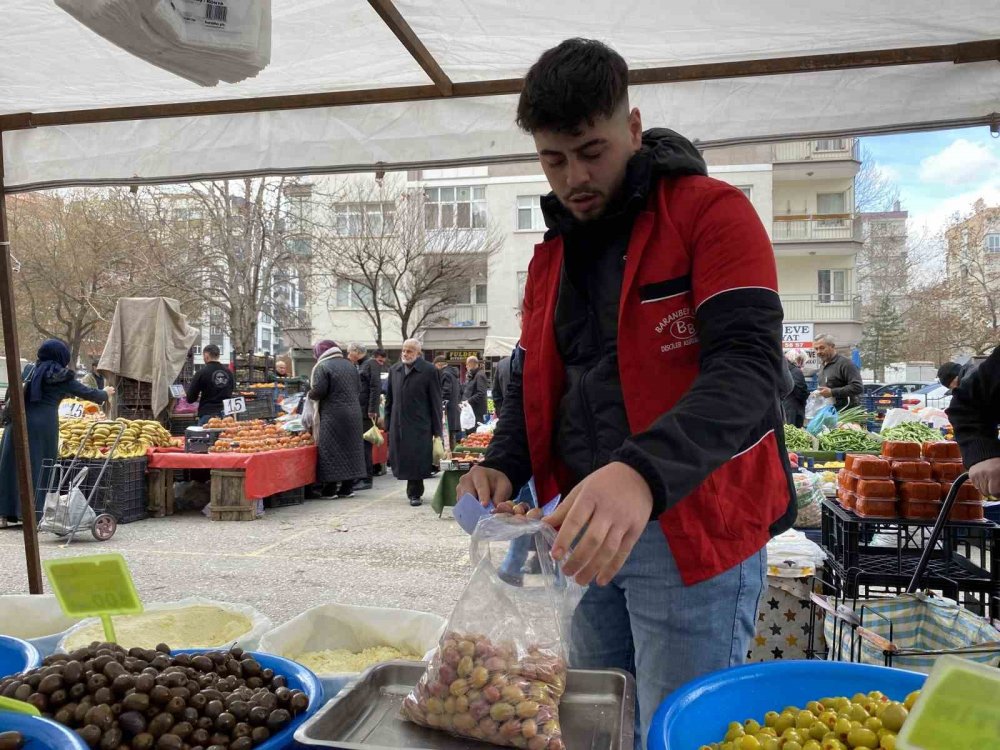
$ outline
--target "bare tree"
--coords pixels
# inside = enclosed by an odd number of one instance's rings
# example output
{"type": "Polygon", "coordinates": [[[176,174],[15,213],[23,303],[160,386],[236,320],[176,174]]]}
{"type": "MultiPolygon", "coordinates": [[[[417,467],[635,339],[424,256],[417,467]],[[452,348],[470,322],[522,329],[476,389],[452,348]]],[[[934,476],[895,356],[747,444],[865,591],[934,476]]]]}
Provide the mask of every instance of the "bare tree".
{"type": "Polygon", "coordinates": [[[895,181],[883,171],[868,148],[862,147],[860,153],[861,166],[855,178],[854,185],[855,209],[858,213],[889,211],[900,199],[899,188],[895,181]]]}
{"type": "Polygon", "coordinates": [[[388,323],[395,322],[404,341],[438,320],[468,292],[471,277],[486,272],[490,258],[502,247],[502,236],[495,226],[470,214],[436,214],[436,205],[427,203],[423,192],[391,184],[352,181],[329,193],[320,215],[326,214],[331,231],[323,233],[317,242],[320,265],[332,289],[338,283],[347,283],[355,305],[364,311],[372,325],[376,341],[380,346],[388,323]]]}

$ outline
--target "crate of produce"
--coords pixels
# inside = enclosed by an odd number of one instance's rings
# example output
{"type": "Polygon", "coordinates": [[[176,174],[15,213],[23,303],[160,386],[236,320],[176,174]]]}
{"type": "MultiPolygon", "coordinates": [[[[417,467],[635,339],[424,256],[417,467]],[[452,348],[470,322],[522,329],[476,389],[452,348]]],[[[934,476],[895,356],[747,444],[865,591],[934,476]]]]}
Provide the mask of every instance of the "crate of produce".
{"type": "Polygon", "coordinates": [[[294,489],[268,496],[264,498],[264,505],[265,509],[280,508],[304,504],[305,496],[305,487],[300,487],[294,489]]]}
{"type": "MultiPolygon", "coordinates": [[[[74,471],[86,467],[88,471],[85,479],[81,485],[81,490],[90,500],[90,504],[97,513],[107,513],[113,516],[120,525],[148,518],[147,486],[146,475],[147,461],[145,457],[124,459],[113,459],[107,462],[107,467],[101,475],[104,460],[77,460],[74,465],[74,471]]],[[[63,459],[61,463],[67,468],[70,464],[70,460],[63,459]]]]}
{"type": "Polygon", "coordinates": [[[276,415],[276,404],[273,390],[263,390],[258,392],[246,391],[247,395],[240,393],[245,397],[246,410],[237,414],[236,417],[238,421],[244,421],[262,419],[274,419],[276,415]]]}
{"type": "Polygon", "coordinates": [[[874,414],[879,421],[883,419],[888,410],[902,407],[902,396],[889,394],[882,394],[884,395],[863,396],[861,400],[861,405],[864,410],[869,413],[874,414]]]}

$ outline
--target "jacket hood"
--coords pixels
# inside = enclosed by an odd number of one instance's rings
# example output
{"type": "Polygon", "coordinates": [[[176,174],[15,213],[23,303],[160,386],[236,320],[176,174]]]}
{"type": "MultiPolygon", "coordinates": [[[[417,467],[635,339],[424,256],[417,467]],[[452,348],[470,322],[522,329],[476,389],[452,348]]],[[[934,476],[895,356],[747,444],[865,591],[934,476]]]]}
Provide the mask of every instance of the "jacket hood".
{"type": "MultiPolygon", "coordinates": [[[[707,175],[707,168],[703,158],[695,145],[685,137],[667,128],[654,128],[643,132],[641,148],[632,156],[627,165],[625,179],[618,195],[613,198],[604,215],[596,221],[617,216],[639,203],[644,204],[652,182],[655,178],[694,175],[707,175]]],[[[545,235],[548,240],[553,233],[565,233],[579,223],[557,198],[553,191],[541,199],[541,205],[546,224],[551,231],[545,235]]]]}

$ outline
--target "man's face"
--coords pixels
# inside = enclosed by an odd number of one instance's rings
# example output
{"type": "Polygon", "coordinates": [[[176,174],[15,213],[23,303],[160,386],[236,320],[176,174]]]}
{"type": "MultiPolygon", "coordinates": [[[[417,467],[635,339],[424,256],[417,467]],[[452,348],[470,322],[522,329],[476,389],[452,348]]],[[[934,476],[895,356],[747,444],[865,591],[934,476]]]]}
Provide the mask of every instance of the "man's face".
{"type": "Polygon", "coordinates": [[[628,111],[625,105],[610,117],[600,117],[591,124],[584,122],[572,133],[545,130],[532,133],[543,170],[553,191],[561,203],[580,221],[588,221],[598,218],[603,214],[623,183],[628,161],[641,145],[641,117],[638,108],[628,111]]]}
{"type": "Polygon", "coordinates": [[[347,355],[348,359],[352,362],[355,363],[361,358],[357,353],[353,351],[349,351],[347,355]]]}
{"type": "Polygon", "coordinates": [[[412,364],[421,353],[421,349],[411,344],[405,344],[401,351],[401,359],[406,364],[412,364]]]}
{"type": "Polygon", "coordinates": [[[957,389],[960,383],[960,378],[957,376],[952,379],[950,383],[947,387],[951,390],[957,389]]]}
{"type": "Polygon", "coordinates": [[[447,363],[443,362],[437,362],[436,361],[435,366],[438,370],[443,370],[447,365],[447,363]]]}
{"type": "Polygon", "coordinates": [[[477,369],[478,365],[478,360],[470,358],[466,362],[466,366],[468,370],[473,370],[477,369]]]}
{"type": "Polygon", "coordinates": [[[279,376],[283,376],[287,375],[287,370],[288,372],[287,366],[284,361],[280,361],[275,364],[276,371],[279,376]]]}
{"type": "Polygon", "coordinates": [[[377,355],[376,354],[375,359],[379,365],[383,365],[385,363],[386,357],[381,355],[377,355]]]}
{"type": "Polygon", "coordinates": [[[826,342],[824,341],[816,341],[814,344],[814,348],[818,357],[825,362],[833,358],[836,352],[835,348],[826,342]]]}

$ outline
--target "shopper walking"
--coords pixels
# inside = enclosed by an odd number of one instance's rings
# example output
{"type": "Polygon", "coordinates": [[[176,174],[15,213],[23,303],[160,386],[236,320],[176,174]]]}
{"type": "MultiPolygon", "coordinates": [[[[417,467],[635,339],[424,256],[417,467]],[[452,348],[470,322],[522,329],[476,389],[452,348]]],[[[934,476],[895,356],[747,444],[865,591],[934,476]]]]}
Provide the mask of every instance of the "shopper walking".
{"type": "Polygon", "coordinates": [[[188,386],[186,396],[188,403],[198,403],[199,425],[205,425],[211,418],[223,416],[224,401],[231,398],[235,387],[235,379],[232,371],[220,362],[221,351],[217,345],[209,344],[204,347],[202,353],[205,364],[195,375],[188,386]]]}
{"type": "Polygon", "coordinates": [[[403,342],[400,362],[390,368],[388,388],[386,398],[386,425],[389,435],[389,461],[395,478],[407,481],[407,496],[412,507],[421,506],[424,489],[423,480],[432,476],[433,438],[442,436],[441,406],[442,402],[441,387],[438,373],[434,366],[422,357],[421,343],[413,338],[403,342]]]}
{"type": "Polygon", "coordinates": [[[438,371],[440,381],[444,411],[446,415],[447,427],[449,434],[449,446],[452,450],[464,435],[461,426],[461,410],[462,390],[458,373],[455,368],[449,365],[446,357],[440,355],[435,357],[434,364],[438,371]]]}
{"type": "Polygon", "coordinates": [[[357,368],[344,358],[342,351],[334,341],[324,340],[313,346],[317,361],[312,371],[308,397],[316,402],[313,430],[317,446],[317,482],[322,485],[324,497],[336,496],[342,498],[352,497],[354,481],[365,476],[364,450],[362,444],[362,411],[359,398],[360,380],[357,368]]]}
{"type": "MultiPolygon", "coordinates": [[[[359,401],[363,417],[362,434],[371,429],[377,422],[381,395],[381,370],[379,365],[368,353],[367,347],[359,343],[351,343],[348,347],[348,359],[356,366],[359,377],[359,401]]],[[[356,490],[368,490],[373,486],[373,445],[362,437],[365,465],[365,478],[354,486],[356,490]]]]}
{"type": "Polygon", "coordinates": [[[477,424],[485,423],[486,419],[488,400],[488,388],[486,374],[477,357],[473,356],[466,359],[466,381],[463,392],[463,397],[473,410],[477,424]]]}
{"type": "MultiPolygon", "coordinates": [[[[946,412],[955,431],[955,438],[961,449],[964,464],[969,470],[969,480],[983,495],[1000,498],[1000,440],[997,435],[1000,424],[1000,347],[996,347],[987,359],[967,374],[962,374],[946,412]]],[[[952,379],[960,376],[956,373],[952,379]]]]}
{"type": "Polygon", "coordinates": [[[839,410],[858,405],[860,397],[863,392],[863,383],[859,369],[850,359],[837,353],[836,344],[832,336],[825,334],[816,338],[813,348],[823,364],[818,377],[819,393],[826,398],[833,398],[835,407],[839,410]]]}
{"type": "Polygon", "coordinates": [[[786,365],[793,384],[792,390],[784,397],[783,404],[785,423],[801,428],[804,424],[805,406],[808,399],[809,391],[801,368],[805,358],[796,350],[792,350],[786,353],[786,365]]]}
{"type": "MultiPolygon", "coordinates": [[[[56,339],[48,339],[38,349],[35,363],[27,365],[22,372],[22,383],[10,387],[23,387],[33,493],[38,486],[43,462],[47,459],[56,459],[58,455],[59,425],[58,406],[64,398],[73,397],[103,404],[116,392],[110,385],[100,389],[90,388],[77,381],[75,372],[69,368],[70,351],[66,344],[56,339]]],[[[15,462],[15,448],[12,428],[5,426],[0,452],[0,528],[20,521],[23,515],[15,462]]],[[[41,512],[44,496],[40,493],[35,496],[36,511],[41,512]]],[[[9,404],[9,396],[4,400],[9,404]]]]}

